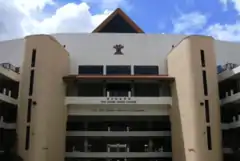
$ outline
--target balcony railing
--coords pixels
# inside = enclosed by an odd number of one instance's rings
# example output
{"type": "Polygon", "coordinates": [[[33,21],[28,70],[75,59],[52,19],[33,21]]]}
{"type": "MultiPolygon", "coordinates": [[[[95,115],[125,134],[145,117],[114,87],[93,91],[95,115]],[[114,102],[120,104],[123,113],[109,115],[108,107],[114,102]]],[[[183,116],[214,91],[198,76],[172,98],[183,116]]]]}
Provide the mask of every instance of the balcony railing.
{"type": "Polygon", "coordinates": [[[234,92],[234,90],[230,90],[230,92],[226,92],[226,96],[222,99],[221,100],[221,105],[228,104],[229,103],[233,103],[240,100],[240,92],[234,92]]]}
{"type": "Polygon", "coordinates": [[[104,104],[140,104],[145,105],[143,104],[150,105],[171,105],[172,103],[172,98],[170,97],[66,97],[65,100],[65,104],[68,105],[79,105],[93,104],[97,105],[104,104]]]}
{"type": "Polygon", "coordinates": [[[4,68],[12,71],[16,73],[19,73],[20,69],[19,67],[16,67],[9,63],[3,63],[1,64],[0,65],[0,66],[4,68]]]}
{"type": "Polygon", "coordinates": [[[233,122],[229,123],[222,123],[222,129],[225,130],[233,129],[238,128],[240,127],[240,120],[234,120],[233,122]]]}
{"type": "Polygon", "coordinates": [[[2,88],[4,89],[0,90],[0,101],[2,101],[12,104],[17,105],[17,99],[16,99],[12,97],[12,93],[11,90],[7,90],[6,88],[2,88]]]}
{"type": "Polygon", "coordinates": [[[239,65],[231,63],[227,63],[227,64],[223,66],[219,66],[217,67],[218,73],[218,78],[219,82],[223,81],[230,78],[231,77],[232,77],[239,74],[240,73],[240,69],[239,65]]]}
{"type": "Polygon", "coordinates": [[[70,158],[170,158],[172,157],[172,153],[170,152],[66,152],[65,155],[65,157],[70,158]]]}
{"type": "Polygon", "coordinates": [[[171,132],[169,131],[145,131],[147,132],[141,131],[68,131],[67,134],[67,136],[76,136],[97,137],[101,136],[102,137],[156,137],[167,136],[171,136],[171,132]]]}

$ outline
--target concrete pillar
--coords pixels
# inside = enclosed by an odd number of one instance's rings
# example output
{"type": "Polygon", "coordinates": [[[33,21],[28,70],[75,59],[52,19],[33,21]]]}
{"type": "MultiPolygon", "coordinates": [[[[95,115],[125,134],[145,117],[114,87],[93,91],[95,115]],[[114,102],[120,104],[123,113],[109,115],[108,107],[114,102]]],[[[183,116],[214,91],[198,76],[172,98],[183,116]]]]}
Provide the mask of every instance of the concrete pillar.
{"type": "Polygon", "coordinates": [[[135,95],[134,92],[134,81],[131,81],[131,97],[135,95]]]}
{"type": "Polygon", "coordinates": [[[88,139],[86,137],[84,140],[84,152],[88,152],[88,139]]]}
{"type": "MultiPolygon", "coordinates": [[[[84,140],[84,152],[88,152],[88,145],[89,147],[88,143],[88,139],[86,137],[84,140]]],[[[87,131],[88,131],[88,123],[86,120],[84,123],[84,130],[87,131]]]]}
{"type": "Polygon", "coordinates": [[[106,81],[103,81],[103,96],[106,97],[107,96],[106,85],[106,81]]]}
{"type": "Polygon", "coordinates": [[[152,139],[150,139],[148,145],[148,151],[151,152],[153,151],[153,143],[152,139]]]}
{"type": "Polygon", "coordinates": [[[84,128],[87,132],[88,128],[88,122],[85,121],[84,124],[84,128]]]}

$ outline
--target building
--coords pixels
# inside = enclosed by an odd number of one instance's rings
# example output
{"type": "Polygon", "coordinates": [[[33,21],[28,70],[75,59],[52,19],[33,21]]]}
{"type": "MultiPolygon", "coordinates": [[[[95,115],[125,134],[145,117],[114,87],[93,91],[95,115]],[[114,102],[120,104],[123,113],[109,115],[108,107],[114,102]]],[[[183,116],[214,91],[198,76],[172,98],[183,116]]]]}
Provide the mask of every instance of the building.
{"type": "MultiPolygon", "coordinates": [[[[2,146],[4,141],[17,138],[15,150],[25,161],[76,161],[80,160],[93,161],[138,161],[142,160],[157,161],[161,160],[172,161],[229,161],[239,160],[239,143],[237,137],[239,133],[240,121],[238,106],[240,98],[239,89],[240,67],[237,65],[240,61],[239,53],[240,49],[240,44],[214,40],[212,37],[194,35],[190,36],[180,35],[145,34],[121,9],[117,9],[98,27],[92,33],[43,35],[33,35],[20,39],[2,42],[0,44],[1,51],[0,62],[4,63],[0,68],[0,85],[1,89],[0,100],[1,131],[0,136],[2,146]]],[[[0,150],[5,151],[0,145],[0,150]]]]}

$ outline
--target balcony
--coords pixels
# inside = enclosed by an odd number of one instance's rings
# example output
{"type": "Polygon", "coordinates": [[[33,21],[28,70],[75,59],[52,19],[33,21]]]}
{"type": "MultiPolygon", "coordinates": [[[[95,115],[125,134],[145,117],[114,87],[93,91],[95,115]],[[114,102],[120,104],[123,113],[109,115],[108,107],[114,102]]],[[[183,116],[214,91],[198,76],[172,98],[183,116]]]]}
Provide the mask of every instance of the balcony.
{"type": "Polygon", "coordinates": [[[223,153],[226,154],[233,154],[233,150],[230,148],[223,148],[223,153]]]}
{"type": "Polygon", "coordinates": [[[221,105],[223,105],[233,103],[238,103],[240,99],[240,79],[229,79],[229,80],[221,82],[219,85],[219,92],[221,101],[221,105]]]}
{"type": "Polygon", "coordinates": [[[7,90],[6,88],[2,88],[4,89],[0,90],[0,103],[1,101],[4,102],[15,105],[17,105],[18,102],[16,101],[18,100],[13,97],[12,96],[11,90],[7,90]]]}
{"type": "Polygon", "coordinates": [[[70,158],[170,158],[172,157],[172,153],[170,152],[66,152],[65,155],[65,157],[70,158]]]}
{"type": "Polygon", "coordinates": [[[240,75],[240,66],[238,64],[228,63],[223,66],[218,66],[218,78],[219,82],[221,82],[227,79],[234,79],[240,76],[239,73],[240,75]]]}
{"type": "Polygon", "coordinates": [[[172,105],[172,100],[169,83],[167,77],[162,78],[158,76],[154,77],[134,76],[114,76],[90,76],[82,76],[72,82],[67,82],[67,95],[65,99],[65,103],[68,107],[69,111],[69,115],[79,115],[83,116],[90,115],[96,115],[100,116],[107,115],[115,115],[120,116],[129,115],[142,115],[146,116],[155,115],[168,115],[168,108],[172,105]],[[86,82],[85,77],[87,80],[86,82]]]}
{"type": "Polygon", "coordinates": [[[222,130],[226,130],[238,128],[240,127],[240,120],[236,121],[234,121],[230,123],[222,123],[222,130]]]}
{"type": "Polygon", "coordinates": [[[14,66],[9,63],[4,63],[0,64],[0,78],[1,76],[6,78],[7,79],[12,80],[18,82],[19,82],[20,78],[19,72],[19,68],[14,66]]]}
{"type": "Polygon", "coordinates": [[[120,97],[122,96],[116,97],[109,97],[111,96],[103,97],[76,97],[78,96],[72,97],[66,97],[65,100],[65,104],[68,105],[89,105],[110,104],[127,104],[132,105],[130,104],[145,105],[171,105],[172,103],[172,97],[168,96],[160,97],[133,97],[129,95],[130,96],[126,96],[120,97]]]}
{"type": "Polygon", "coordinates": [[[221,99],[221,105],[229,104],[230,103],[238,103],[240,100],[240,92],[236,93],[235,92],[234,94],[232,90],[229,95],[228,95],[223,99],[221,99]]]}

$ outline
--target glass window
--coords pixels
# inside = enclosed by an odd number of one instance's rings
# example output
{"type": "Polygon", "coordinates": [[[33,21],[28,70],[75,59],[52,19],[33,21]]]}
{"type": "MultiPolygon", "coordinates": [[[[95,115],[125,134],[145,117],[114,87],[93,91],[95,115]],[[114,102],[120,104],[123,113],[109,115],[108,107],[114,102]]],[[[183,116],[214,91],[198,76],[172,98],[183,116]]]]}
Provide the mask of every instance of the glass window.
{"type": "Polygon", "coordinates": [[[131,66],[107,66],[106,69],[106,74],[109,75],[120,75],[118,74],[127,75],[131,75],[131,66]]]}
{"type": "Polygon", "coordinates": [[[87,74],[91,75],[93,74],[102,75],[103,73],[103,66],[97,65],[90,65],[92,66],[88,65],[82,65],[84,66],[79,66],[79,68],[78,73],[81,74],[87,74]]]}
{"type": "Polygon", "coordinates": [[[159,74],[159,70],[158,66],[134,66],[134,74],[137,75],[157,75],[159,74]]]}

